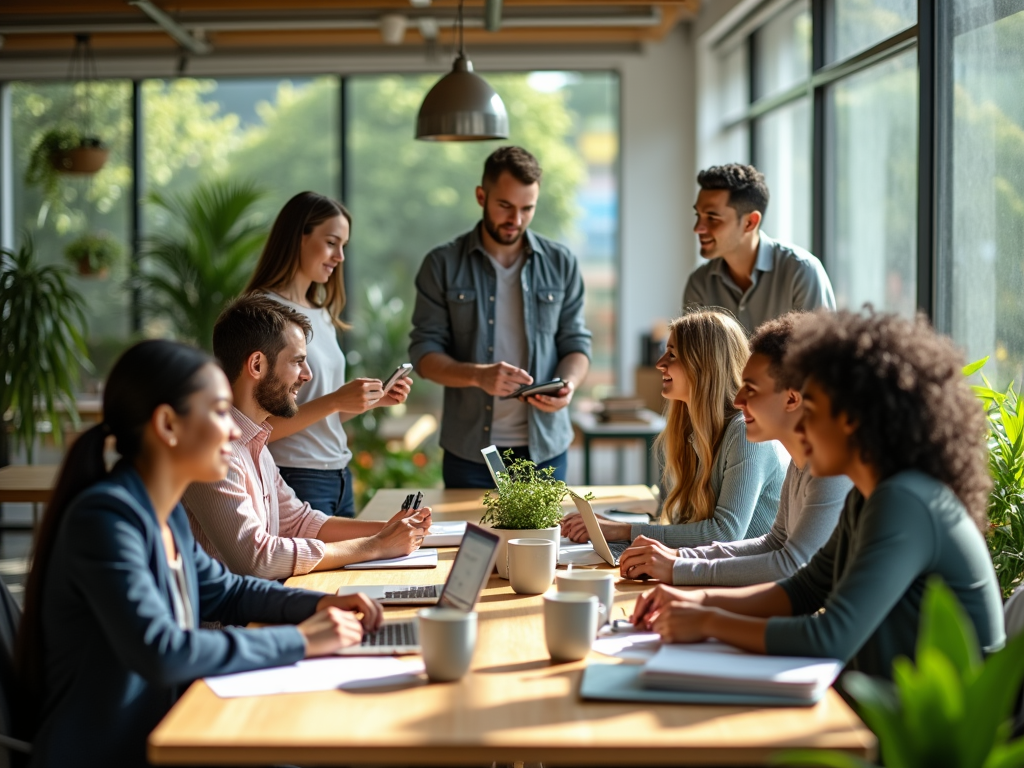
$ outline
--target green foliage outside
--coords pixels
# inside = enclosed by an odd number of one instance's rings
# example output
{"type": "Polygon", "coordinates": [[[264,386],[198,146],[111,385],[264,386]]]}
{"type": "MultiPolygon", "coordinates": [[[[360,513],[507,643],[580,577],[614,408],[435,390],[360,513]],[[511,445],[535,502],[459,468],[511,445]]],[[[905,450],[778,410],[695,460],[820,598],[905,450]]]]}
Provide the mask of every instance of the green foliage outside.
{"type": "MultiPolygon", "coordinates": [[[[1004,392],[996,391],[982,373],[983,386],[971,387],[985,406],[988,429],[989,468],[993,481],[988,510],[989,526],[988,545],[1004,598],[1008,598],[1024,576],[1024,410],[1012,381],[1004,392]]],[[[987,357],[964,367],[964,374],[968,376],[980,371],[989,359],[987,357]]]]}
{"type": "Polygon", "coordinates": [[[499,476],[497,494],[492,491],[486,491],[482,500],[486,510],[480,522],[497,529],[516,530],[532,530],[548,528],[558,525],[562,517],[562,502],[569,492],[566,482],[554,479],[554,467],[548,467],[538,470],[534,461],[520,458],[513,459],[513,452],[510,448],[505,454],[507,473],[499,476]]]}
{"type": "Polygon", "coordinates": [[[78,420],[75,397],[79,384],[79,368],[88,366],[85,341],[87,328],[83,300],[70,281],[68,270],[62,266],[40,264],[35,255],[31,239],[27,239],[18,251],[0,250],[0,400],[0,415],[12,411],[14,445],[25,447],[28,463],[32,464],[39,419],[48,419],[57,445],[63,444],[63,425],[69,422],[77,428],[78,420]]]}
{"type": "MultiPolygon", "coordinates": [[[[881,763],[889,768],[1016,768],[1024,763],[1024,738],[1009,743],[1011,711],[1024,677],[1024,634],[1011,638],[1003,649],[983,659],[972,623],[950,589],[937,577],[931,578],[924,595],[915,662],[901,656],[893,664],[893,683],[851,671],[842,676],[842,684],[855,701],[863,721],[879,738],[881,763]]],[[[866,768],[871,764],[845,753],[806,750],[781,753],[773,762],[778,765],[842,768],[866,768]]]]}
{"type": "Polygon", "coordinates": [[[224,306],[242,292],[250,277],[267,234],[266,227],[252,218],[251,209],[263,194],[253,184],[218,181],[197,184],[190,194],[151,194],[147,201],[167,213],[170,220],[166,229],[149,240],[146,246],[139,284],[148,296],[147,306],[151,317],[167,320],[176,336],[212,352],[213,325],[224,306]]]}

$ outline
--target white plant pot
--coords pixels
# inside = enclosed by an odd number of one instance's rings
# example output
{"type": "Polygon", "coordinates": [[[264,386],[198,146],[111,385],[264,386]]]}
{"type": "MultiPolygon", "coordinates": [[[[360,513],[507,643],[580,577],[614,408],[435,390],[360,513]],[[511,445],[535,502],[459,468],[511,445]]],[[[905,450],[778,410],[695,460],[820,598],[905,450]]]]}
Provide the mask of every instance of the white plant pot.
{"type": "Polygon", "coordinates": [[[560,545],[560,525],[544,529],[498,529],[492,528],[491,532],[499,536],[500,540],[498,547],[496,561],[496,569],[500,578],[509,579],[507,552],[507,543],[510,539],[521,538],[537,538],[552,541],[556,548],[560,545]]]}

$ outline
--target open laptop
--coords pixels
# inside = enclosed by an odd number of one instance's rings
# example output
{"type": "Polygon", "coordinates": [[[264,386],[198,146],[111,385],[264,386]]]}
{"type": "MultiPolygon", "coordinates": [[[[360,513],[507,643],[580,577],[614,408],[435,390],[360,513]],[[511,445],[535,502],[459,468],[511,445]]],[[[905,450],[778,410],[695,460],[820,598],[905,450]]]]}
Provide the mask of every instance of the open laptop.
{"type": "MultiPolygon", "coordinates": [[[[473,609],[494,567],[499,539],[497,535],[475,525],[467,524],[466,532],[446,582],[442,585],[412,586],[353,586],[340,588],[338,594],[362,592],[371,597],[383,595],[381,602],[388,604],[435,604],[468,612],[473,609]],[[441,586],[440,593],[433,597],[387,597],[388,593],[435,589],[441,586]]],[[[339,650],[339,655],[387,655],[420,652],[416,618],[384,623],[377,632],[364,633],[362,644],[339,650]]]]}
{"type": "MultiPolygon", "coordinates": [[[[630,545],[630,541],[607,542],[590,502],[570,489],[569,493],[584,522],[595,552],[609,565],[617,566],[621,555],[630,545]]],[[[559,563],[590,564],[594,561],[587,558],[582,556],[576,563],[575,553],[571,551],[559,553],[559,563]]],[[[578,553],[583,556],[590,554],[587,549],[578,553]]]]}

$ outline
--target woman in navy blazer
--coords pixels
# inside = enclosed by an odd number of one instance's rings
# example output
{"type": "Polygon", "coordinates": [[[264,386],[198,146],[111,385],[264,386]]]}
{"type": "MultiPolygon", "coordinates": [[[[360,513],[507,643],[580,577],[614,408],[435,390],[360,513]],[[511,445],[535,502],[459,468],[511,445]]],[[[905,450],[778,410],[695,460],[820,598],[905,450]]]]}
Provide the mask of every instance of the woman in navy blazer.
{"type": "Polygon", "coordinates": [[[227,472],[228,442],[239,435],[230,415],[231,393],[226,377],[211,358],[188,346],[165,341],[145,341],[129,349],[113,367],[104,394],[104,422],[81,435],[69,451],[40,529],[18,640],[18,670],[23,684],[20,730],[33,741],[32,766],[109,766],[146,765],[146,738],[185,688],[197,678],[285,664],[360,642],[363,628],[377,628],[382,617],[379,605],[359,594],[354,599],[283,587],[275,582],[234,575],[196,545],[179,499],[189,483],[221,480],[227,472]],[[200,620],[235,625],[253,621],[287,625],[256,629],[200,630],[200,620]],[[102,454],[107,434],[113,434],[122,459],[108,475],[102,454]]]}

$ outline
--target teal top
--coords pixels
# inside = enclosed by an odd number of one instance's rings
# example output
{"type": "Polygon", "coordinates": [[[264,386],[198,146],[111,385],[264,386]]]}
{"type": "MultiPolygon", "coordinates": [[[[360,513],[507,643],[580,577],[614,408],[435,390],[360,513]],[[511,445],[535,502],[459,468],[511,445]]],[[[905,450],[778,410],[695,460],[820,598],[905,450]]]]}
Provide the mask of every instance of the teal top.
{"type": "Polygon", "coordinates": [[[778,582],[790,598],[794,616],[768,619],[765,648],[769,654],[837,658],[863,673],[891,679],[893,661],[898,655],[914,658],[923,592],[928,578],[937,574],[950,587],[970,617],[984,652],[998,650],[1005,641],[1001,595],[985,540],[958,497],[945,484],[921,472],[908,469],[882,481],[867,501],[855,488],[850,492],[833,535],[821,550],[792,577],[778,582]]]}

